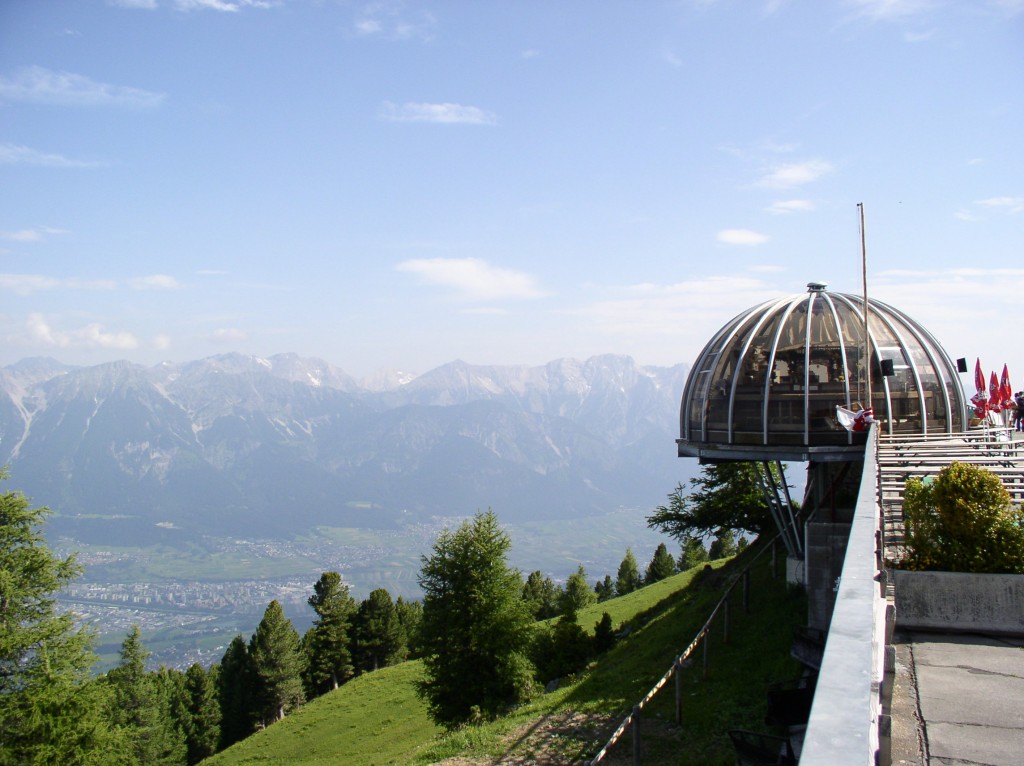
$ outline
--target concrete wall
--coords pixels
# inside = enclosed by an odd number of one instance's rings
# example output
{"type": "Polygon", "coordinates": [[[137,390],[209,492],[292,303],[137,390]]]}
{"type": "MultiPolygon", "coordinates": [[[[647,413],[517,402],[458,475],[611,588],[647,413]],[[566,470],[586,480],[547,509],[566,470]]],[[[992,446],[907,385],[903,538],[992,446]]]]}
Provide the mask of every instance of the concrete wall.
{"type": "Polygon", "coordinates": [[[917,572],[894,570],[895,586],[896,626],[905,629],[934,630],[954,630],[960,632],[977,632],[1024,635],[1024,575],[998,574],[977,574],[946,572],[917,572]]]}
{"type": "Polygon", "coordinates": [[[879,743],[879,727],[882,722],[881,690],[883,681],[886,628],[886,603],[877,577],[876,534],[879,520],[877,493],[876,428],[871,429],[860,487],[814,699],[800,758],[800,766],[875,766],[879,743]]]}

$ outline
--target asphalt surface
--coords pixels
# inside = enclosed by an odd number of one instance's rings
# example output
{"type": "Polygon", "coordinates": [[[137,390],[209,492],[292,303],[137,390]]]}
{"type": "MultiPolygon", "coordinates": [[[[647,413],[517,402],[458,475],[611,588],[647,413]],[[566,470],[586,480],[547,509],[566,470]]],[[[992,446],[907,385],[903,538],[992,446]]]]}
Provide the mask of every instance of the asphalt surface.
{"type": "Polygon", "coordinates": [[[892,703],[892,766],[1024,766],[1024,637],[915,633],[898,632],[894,639],[896,660],[892,703]]]}

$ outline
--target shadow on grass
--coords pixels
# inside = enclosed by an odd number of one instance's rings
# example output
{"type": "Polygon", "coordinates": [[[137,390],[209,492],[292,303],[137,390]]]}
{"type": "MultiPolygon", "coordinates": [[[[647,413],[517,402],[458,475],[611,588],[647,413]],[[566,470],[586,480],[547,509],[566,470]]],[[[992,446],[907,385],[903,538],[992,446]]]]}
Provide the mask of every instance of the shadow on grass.
{"type": "MultiPolygon", "coordinates": [[[[726,644],[721,612],[712,625],[707,643],[708,675],[704,679],[703,644],[685,662],[681,677],[682,725],[675,725],[676,680],[671,679],[641,712],[640,725],[643,756],[647,763],[700,764],[735,764],[735,754],[726,731],[735,728],[771,732],[764,722],[769,684],[799,676],[801,666],[789,656],[794,627],[806,622],[806,601],[802,590],[787,586],[783,577],[772,578],[770,561],[764,556],[751,569],[748,614],[743,611],[740,585],[735,588],[730,599],[730,641],[726,644]]],[[[579,754],[579,763],[596,754],[619,725],[697,635],[726,588],[757,552],[749,550],[720,570],[702,572],[691,583],[634,621],[638,623],[628,637],[607,654],[563,701],[566,708],[612,719],[595,743],[579,754]]],[[[603,762],[610,763],[632,756],[632,735],[628,729],[603,762]]]]}

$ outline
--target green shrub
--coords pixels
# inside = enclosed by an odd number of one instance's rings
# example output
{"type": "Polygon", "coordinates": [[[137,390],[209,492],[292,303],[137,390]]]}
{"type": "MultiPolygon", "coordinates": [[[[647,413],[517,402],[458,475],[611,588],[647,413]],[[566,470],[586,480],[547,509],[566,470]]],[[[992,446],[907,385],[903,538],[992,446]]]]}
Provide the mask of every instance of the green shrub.
{"type": "Polygon", "coordinates": [[[986,573],[1024,573],[1024,510],[1011,504],[1011,498],[998,476],[983,468],[971,464],[954,462],[928,483],[916,478],[907,481],[903,505],[907,554],[902,566],[907,569],[986,573]]]}

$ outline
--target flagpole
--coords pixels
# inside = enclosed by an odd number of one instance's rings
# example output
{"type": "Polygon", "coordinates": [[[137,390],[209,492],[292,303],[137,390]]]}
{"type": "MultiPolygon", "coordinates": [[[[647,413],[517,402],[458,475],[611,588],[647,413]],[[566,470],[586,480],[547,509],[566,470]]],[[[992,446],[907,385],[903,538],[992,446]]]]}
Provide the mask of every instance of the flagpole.
{"type": "Polygon", "coordinates": [[[870,359],[871,354],[868,317],[869,313],[866,262],[866,239],[864,219],[864,208],[863,203],[856,203],[859,211],[862,263],[862,272],[864,307],[863,316],[864,325],[865,363],[865,373],[867,388],[865,409],[872,409],[872,381],[870,359]]]}

